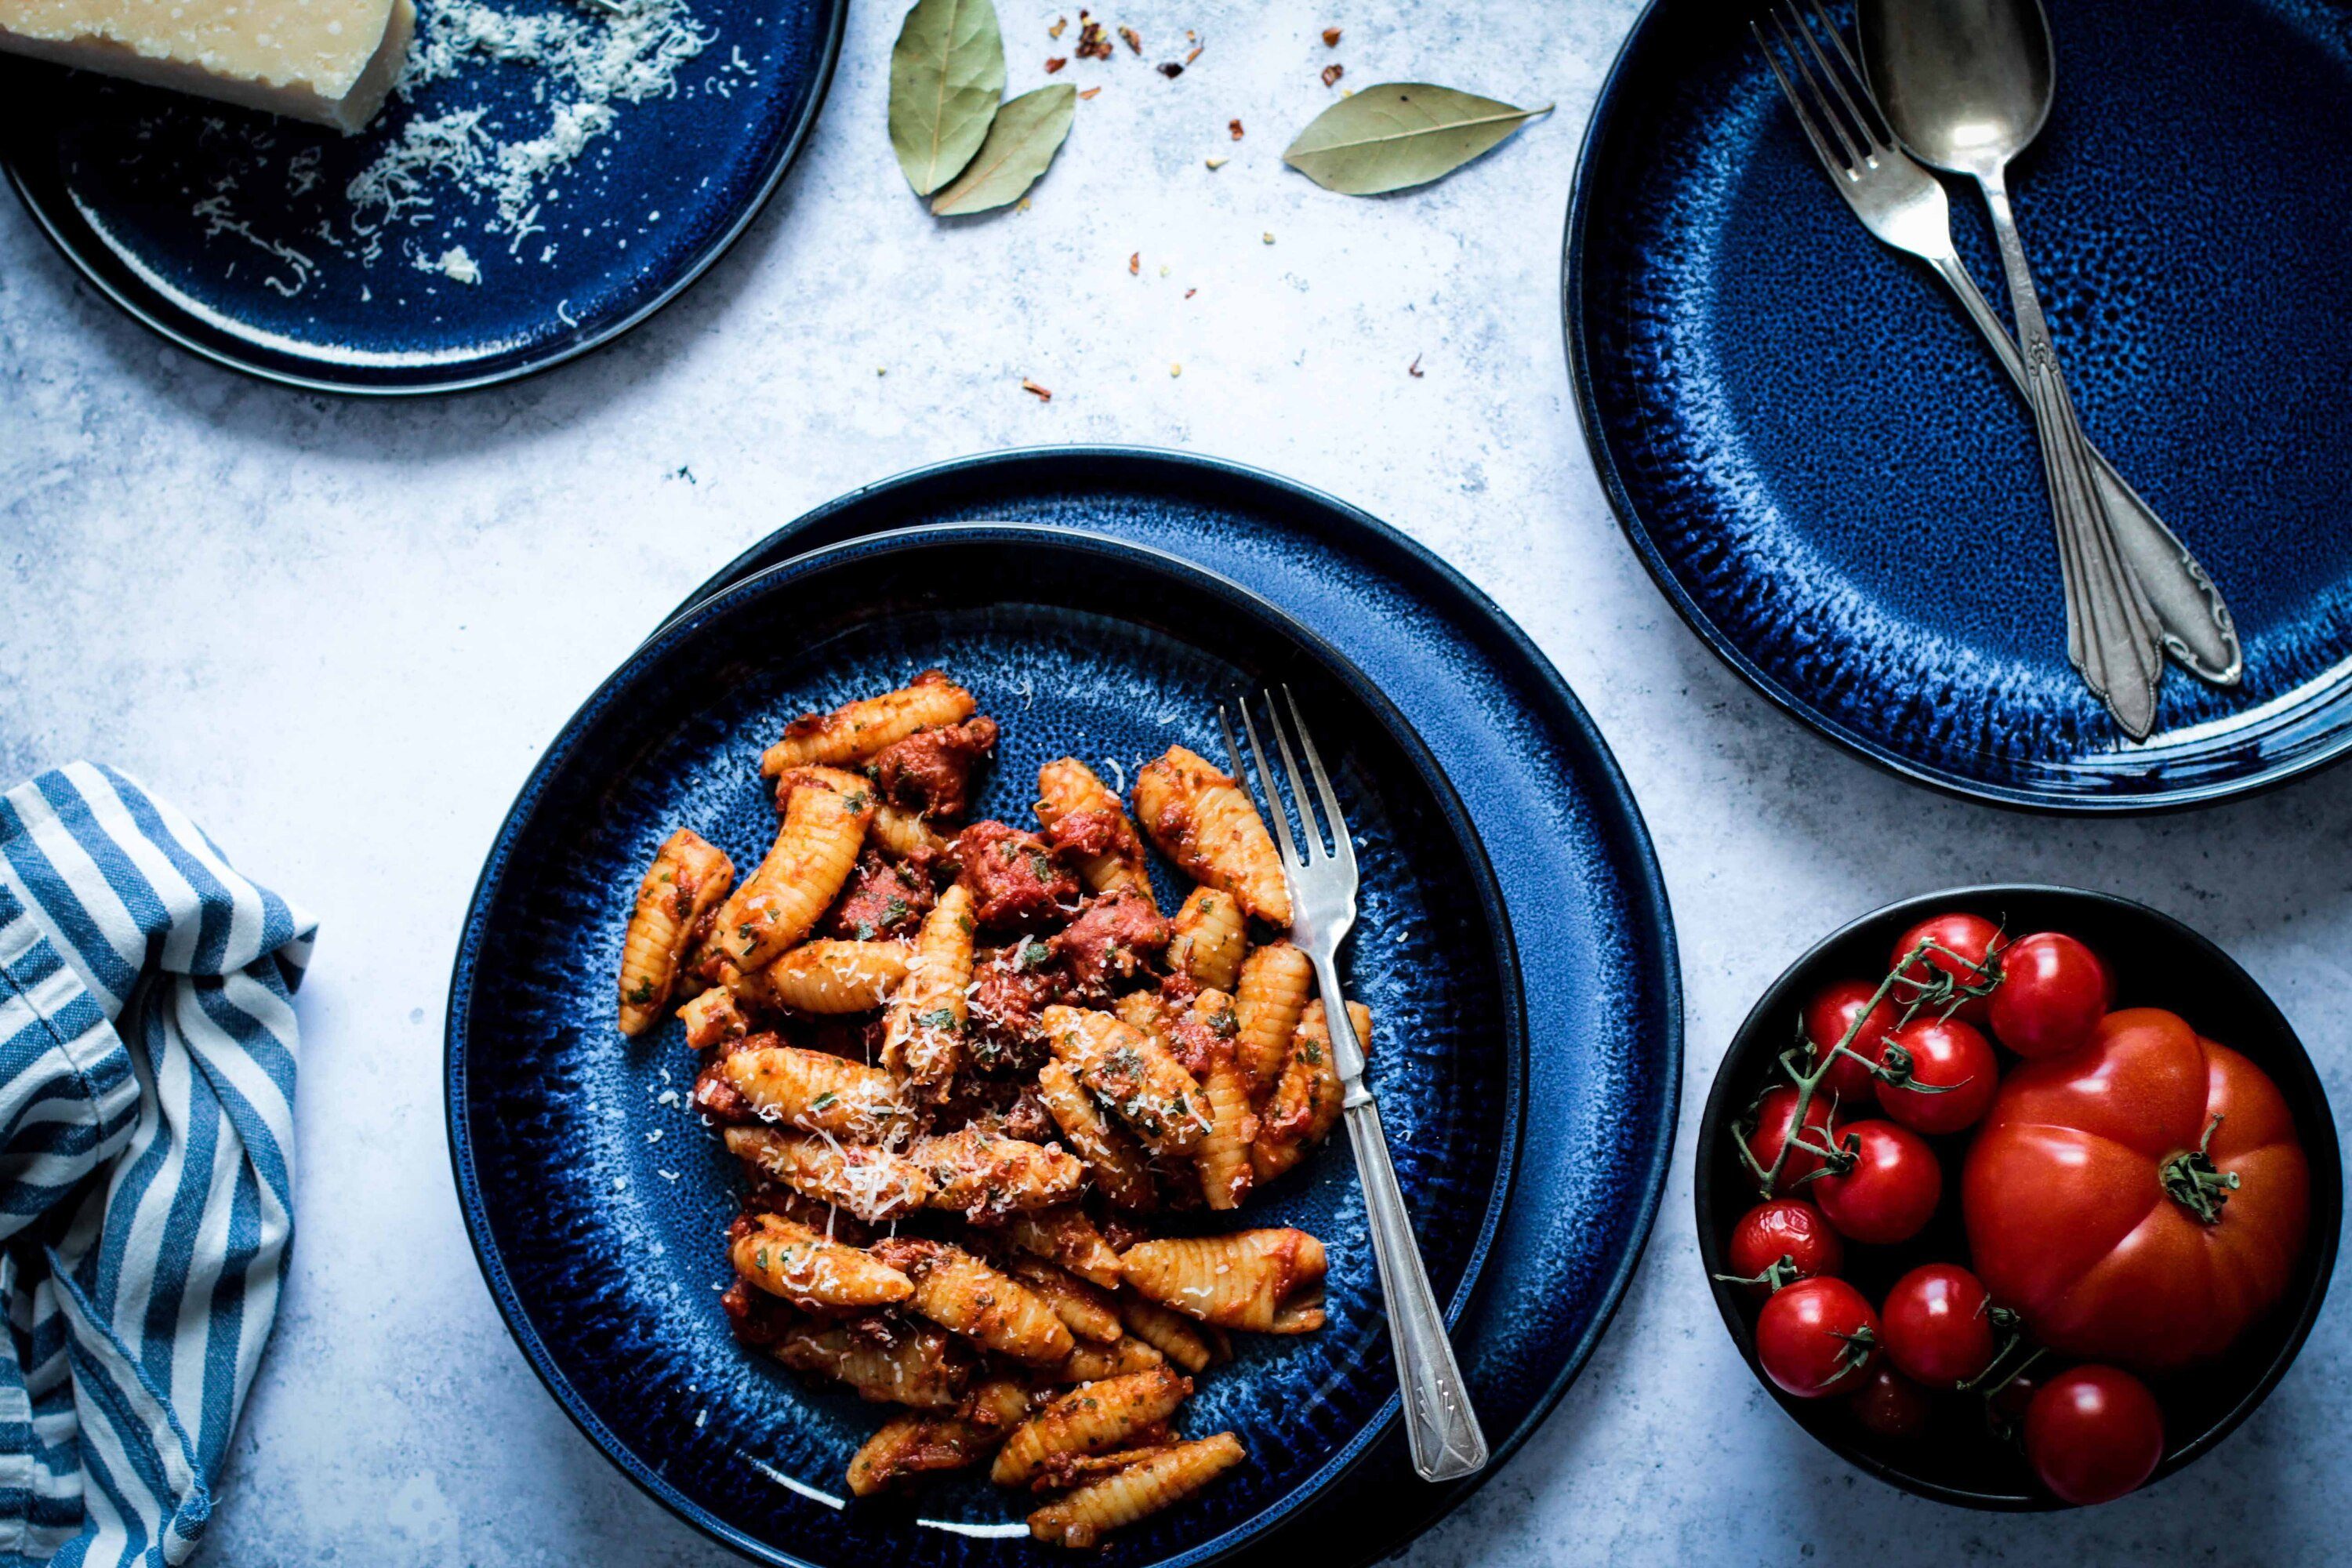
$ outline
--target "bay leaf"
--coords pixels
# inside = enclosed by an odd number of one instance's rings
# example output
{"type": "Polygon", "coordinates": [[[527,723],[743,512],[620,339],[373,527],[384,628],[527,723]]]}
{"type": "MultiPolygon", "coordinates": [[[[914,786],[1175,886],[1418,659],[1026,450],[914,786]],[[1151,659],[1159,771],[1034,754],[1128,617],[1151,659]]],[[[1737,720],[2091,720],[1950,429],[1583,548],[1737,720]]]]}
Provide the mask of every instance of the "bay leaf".
{"type": "Polygon", "coordinates": [[[1326,188],[1344,194],[1372,195],[1410,187],[1435,180],[1496,147],[1528,120],[1550,109],[1526,110],[1447,88],[1423,83],[1387,83],[1365,89],[1329,106],[1303,131],[1284,153],[1285,161],[1326,188]]]}
{"type": "Polygon", "coordinates": [[[982,142],[997,110],[1006,79],[1001,32],[992,0],[918,0],[906,17],[892,50],[887,121],[892,145],[905,174],[917,195],[929,195],[954,178],[970,162],[982,142]]]}
{"type": "Polygon", "coordinates": [[[983,143],[957,180],[933,198],[930,210],[938,216],[958,216],[994,209],[1017,200],[1047,168],[1067,134],[1074,119],[1076,94],[1074,85],[1064,83],[1041,88],[1005,102],[997,113],[983,143]]]}

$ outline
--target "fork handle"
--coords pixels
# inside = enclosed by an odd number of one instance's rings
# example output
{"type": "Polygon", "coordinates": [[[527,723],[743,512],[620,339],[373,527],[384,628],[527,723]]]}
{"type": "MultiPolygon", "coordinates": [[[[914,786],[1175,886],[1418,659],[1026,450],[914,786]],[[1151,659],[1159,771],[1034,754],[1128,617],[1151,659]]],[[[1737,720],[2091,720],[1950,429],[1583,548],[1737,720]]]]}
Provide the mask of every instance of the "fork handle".
{"type": "Polygon", "coordinates": [[[1327,1026],[1342,1089],[1347,1127],[1370,1219],[1376,1267],[1386,1307],[1410,1451],[1416,1472],[1430,1481],[1450,1481],[1483,1469],[1490,1456],[1418,1247],[1376,1104],[1362,1081],[1368,1058],[1345,1005],[1334,960],[1319,952],[1310,954],[1325,1002],[1327,1026]]]}
{"type": "MultiPolygon", "coordinates": [[[[2237,685],[2242,674],[2242,648],[2228,605],[2202,564],[2085,435],[2084,446],[2092,460],[2092,479],[2104,500],[2113,538],[2148,597],[2172,656],[2200,678],[2221,686],[2237,685]]],[[[2008,331],[1956,252],[1948,250],[1927,260],[1953,292],[2021,396],[2031,397],[2025,366],[2008,331]]]]}

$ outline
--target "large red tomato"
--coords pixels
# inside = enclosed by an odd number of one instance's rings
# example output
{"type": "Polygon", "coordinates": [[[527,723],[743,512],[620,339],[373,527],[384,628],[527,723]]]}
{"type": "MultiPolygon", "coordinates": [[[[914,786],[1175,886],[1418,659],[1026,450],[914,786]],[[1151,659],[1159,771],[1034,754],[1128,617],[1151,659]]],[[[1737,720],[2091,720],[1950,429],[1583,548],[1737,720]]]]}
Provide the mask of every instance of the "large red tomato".
{"type": "Polygon", "coordinates": [[[2019,1310],[2036,1341],[2063,1353],[2162,1371],[2218,1354],[2283,1297],[2305,1239],[2309,1173],[2285,1101],[2271,1080],[2239,1053],[2202,1037],[2173,1013],[2142,1007],[2107,1015],[2084,1047],[2064,1056],[2025,1063],[2008,1074],[1965,1163],[1962,1209],[1975,1268],[1996,1302],[2019,1310]]]}

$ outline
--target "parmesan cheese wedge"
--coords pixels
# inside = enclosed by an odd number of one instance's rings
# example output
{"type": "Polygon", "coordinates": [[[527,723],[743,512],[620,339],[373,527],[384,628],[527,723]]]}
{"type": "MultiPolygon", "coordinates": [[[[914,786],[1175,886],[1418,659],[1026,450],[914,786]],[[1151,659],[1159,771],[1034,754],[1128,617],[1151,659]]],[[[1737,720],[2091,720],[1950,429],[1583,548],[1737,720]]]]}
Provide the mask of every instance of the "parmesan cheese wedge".
{"type": "Polygon", "coordinates": [[[414,0],[0,0],[0,50],[30,56],[333,127],[347,133],[361,130],[380,108],[404,60],[416,25],[414,0]]]}

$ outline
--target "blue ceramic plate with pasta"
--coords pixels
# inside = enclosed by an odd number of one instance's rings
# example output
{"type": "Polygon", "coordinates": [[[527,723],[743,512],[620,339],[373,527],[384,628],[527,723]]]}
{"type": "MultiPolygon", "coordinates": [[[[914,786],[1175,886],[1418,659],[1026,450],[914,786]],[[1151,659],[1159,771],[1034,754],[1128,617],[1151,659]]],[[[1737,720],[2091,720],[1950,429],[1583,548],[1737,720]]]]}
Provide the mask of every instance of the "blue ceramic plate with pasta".
{"type": "Polygon", "coordinates": [[[356,394],[423,394],[488,385],[564,362],[621,334],[677,296],[732,245],[782,179],[824,100],[846,18],[846,0],[418,0],[416,35],[390,100],[355,135],[25,59],[0,62],[0,160],[40,226],[93,285],[142,322],[194,353],[280,383],[356,394]]]}
{"type": "Polygon", "coordinates": [[[1514,1184],[1467,1301],[1457,1300],[1453,1336],[1495,1457],[1482,1475],[1443,1488],[1420,1481],[1393,1424],[1347,1468],[1259,1531],[1237,1539],[1230,1560],[1251,1564],[1366,1563],[1391,1555],[1502,1469],[1583,1369],[1636,1267],[1665,1177],[1680,1082],[1681,1018],[1673,927],[1647,834],[1601,736],[1543,655],[1478,589],[1408,538],[1357,508],[1264,472],[1188,455],[1109,447],[1001,453],[923,469],[859,491],[785,526],[717,574],[680,612],[752,574],[806,552],[909,527],[1005,520],[1084,530],[1184,557],[1285,607],[1378,686],[1427,745],[1470,816],[1507,908],[1530,1041],[1514,1184]]]}
{"type": "MultiPolygon", "coordinates": [[[[1036,1559],[1026,1520],[1051,1499],[991,1484],[988,1461],[853,1499],[850,1461],[896,1411],[850,1390],[950,1408],[1004,1382],[1192,1373],[1195,1387],[1165,1425],[1232,1467],[1187,1501],[1108,1534],[1108,1562],[1196,1562],[1227,1555],[1310,1505],[1394,1426],[1395,1382],[1360,1201],[1344,1146],[1309,1147],[1318,1049],[1299,1023],[1265,1112],[1295,1143],[1244,1134],[1241,1209],[1205,1213],[1212,1144],[1180,1140],[1200,1086],[1180,1069],[1169,1099],[1154,1034],[1118,1034],[1135,997],[1157,994],[1158,939],[1126,927],[1088,951],[1066,910],[1136,900],[1083,869],[1099,847],[1037,841],[1041,766],[1074,756],[1112,787],[1137,784],[1172,746],[1218,757],[1217,703],[1286,685],[1323,741],[1362,862],[1361,923],[1342,965],[1372,1017],[1373,1075],[1433,1284],[1458,1318],[1477,1292],[1511,1195],[1529,1070],[1517,943],[1482,838],[1442,766],[1393,704],[1331,645],[1230,580],[1137,544],[1067,530],[973,522],[850,541],[752,574],[667,625],[594,695],[548,749],[494,847],[466,929],[448,1020],[451,1134],[462,1201],[488,1279],[520,1344],[569,1413],[641,1486],[729,1544],[772,1563],[957,1564],[1036,1559]],[[776,1043],[713,1047],[720,1090],[700,1084],[685,1020],[659,1021],[656,990],[628,992],[656,1021],[632,1037],[615,1022],[617,984],[641,877],[682,827],[741,868],[708,935],[773,989],[724,979],[687,1008],[698,1034],[741,1003],[776,1043]],[[1085,1214],[1127,1258],[1108,1348],[1047,1295],[1024,1295],[1024,1213],[1085,1214]],[[1139,1257],[1168,1259],[1162,1302],[1190,1301],[1259,1267],[1216,1239],[1244,1230],[1283,1250],[1275,1333],[1206,1334],[1134,1308],[1139,1257]],[[1107,1066],[1067,1058],[1125,1154],[1100,1153],[1005,1020],[1030,978],[1103,1026],[1107,1066]],[[896,691],[925,702],[951,689],[958,701],[908,743],[870,754],[809,751],[777,761],[789,806],[782,837],[761,753],[810,729],[793,721],[896,691]],[[774,1281],[767,1243],[730,1247],[744,1176],[731,1148],[778,1182],[750,1233],[799,1249],[828,1283],[730,1288],[737,1272],[774,1281]],[[831,1119],[848,1107],[989,1141],[971,1171],[982,1197],[953,1197],[947,1138],[904,1140],[831,1119]],[[825,971],[787,992],[781,963],[830,903],[825,971]],[[1005,823],[965,831],[937,876],[929,822],[1005,823]],[[775,1116],[772,1092],[789,1073],[833,1074],[775,1116]],[[904,933],[893,973],[866,993],[862,968],[904,933]]],[[[1140,851],[1161,910],[1177,911],[1190,879],[1140,851]]],[[[1165,1037],[1178,1053],[1188,1020],[1214,1034],[1203,1005],[1172,1003],[1165,1037]]],[[[1213,783],[1180,810],[1219,844],[1213,783]]],[[[1232,873],[1235,899],[1262,916],[1245,873],[1232,873]]],[[[1150,1421],[1122,1449],[1169,1441],[1150,1421]]],[[[1054,1255],[1085,1276],[1088,1248],[1054,1255]]]]}
{"type": "MultiPolygon", "coordinates": [[[[2352,138],[2352,8],[2339,0],[2074,0],[2048,7],[2057,64],[2053,109],[2011,182],[2044,308],[2088,433],[2210,573],[2231,605],[2245,654],[2240,684],[2219,688],[2169,665],[2148,740],[2126,741],[2068,664],[2057,556],[2031,418],[1954,300],[1923,265],[1872,239],[1830,186],[1747,29],[1759,6],[1656,0],[1633,29],[1591,120],[1566,236],[1565,313],[1572,374],[1595,467],[1630,539],[1673,605],[1734,668],[1804,722],[1902,775],[1978,799],[2042,811],[2115,813],[2193,805],[2280,783],[2352,752],[2352,543],[2342,469],[2352,447],[2352,238],[2334,168],[2306,153],[2352,138]]],[[[1955,241],[1979,283],[1998,297],[2000,270],[1980,200],[1951,182],[1955,241]]]]}

